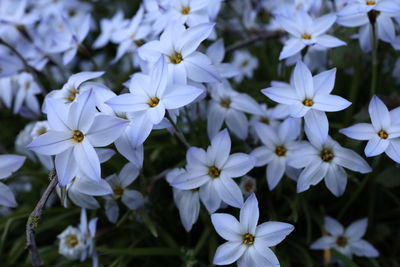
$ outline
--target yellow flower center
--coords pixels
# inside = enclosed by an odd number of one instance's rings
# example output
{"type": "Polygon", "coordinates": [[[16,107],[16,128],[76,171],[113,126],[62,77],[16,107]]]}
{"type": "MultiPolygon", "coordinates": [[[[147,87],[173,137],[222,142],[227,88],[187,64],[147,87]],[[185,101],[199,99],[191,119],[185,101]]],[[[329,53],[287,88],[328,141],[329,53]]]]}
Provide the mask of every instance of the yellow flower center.
{"type": "Polygon", "coordinates": [[[376,1],[370,0],[366,1],[366,4],[369,5],[375,5],[376,3],[376,1]]]}
{"type": "Polygon", "coordinates": [[[151,107],[156,107],[159,103],[160,99],[159,101],[159,98],[155,97],[153,97],[146,103],[151,107]]]}
{"type": "Polygon", "coordinates": [[[329,149],[325,148],[321,150],[320,156],[322,160],[326,162],[330,162],[334,157],[334,155],[332,151],[329,149]]]}
{"type": "Polygon", "coordinates": [[[265,124],[269,125],[270,123],[269,119],[266,117],[261,117],[259,121],[265,124]]]}
{"type": "Polygon", "coordinates": [[[67,102],[71,103],[72,102],[76,99],[76,95],[80,92],[78,90],[74,89],[73,89],[69,91],[69,95],[66,98],[67,102]]]}
{"type": "Polygon", "coordinates": [[[213,178],[218,178],[220,175],[221,171],[215,166],[210,166],[212,167],[209,167],[208,175],[213,178]]]}
{"type": "Polygon", "coordinates": [[[77,236],[75,235],[67,235],[65,239],[66,239],[65,243],[68,248],[73,248],[78,245],[79,242],[77,236]]]}
{"type": "Polygon", "coordinates": [[[44,127],[41,127],[41,128],[37,130],[37,135],[39,136],[46,133],[47,131],[48,130],[44,127]]]}
{"type": "Polygon", "coordinates": [[[253,245],[255,240],[255,236],[249,233],[245,233],[247,234],[243,235],[243,244],[249,245],[253,245]]]}
{"type": "Polygon", "coordinates": [[[344,236],[339,236],[336,241],[336,244],[340,247],[345,247],[347,245],[348,241],[346,237],[344,236]]]}
{"type": "Polygon", "coordinates": [[[303,101],[303,105],[309,107],[313,106],[314,104],[314,103],[312,99],[306,99],[303,101]]]}
{"type": "Polygon", "coordinates": [[[378,136],[383,139],[387,139],[389,136],[389,135],[386,131],[382,130],[381,129],[378,133],[378,136]]]}
{"type": "Polygon", "coordinates": [[[170,63],[174,64],[178,64],[182,62],[183,61],[183,57],[182,54],[181,54],[177,52],[176,51],[173,55],[169,56],[170,63]]]}
{"type": "Polygon", "coordinates": [[[75,142],[80,143],[84,140],[84,135],[81,131],[77,130],[75,130],[73,135],[72,138],[75,142]]]}
{"type": "Polygon", "coordinates": [[[277,146],[275,150],[275,154],[279,156],[280,157],[286,156],[285,155],[287,151],[287,149],[283,146],[277,146]]]}
{"type": "Polygon", "coordinates": [[[223,98],[225,99],[221,99],[220,104],[221,106],[228,109],[229,107],[230,109],[231,100],[228,98],[223,98]]]}
{"type": "Polygon", "coordinates": [[[301,37],[306,40],[310,40],[312,38],[311,34],[307,33],[303,34],[302,33],[301,37]]]}
{"type": "Polygon", "coordinates": [[[114,196],[116,199],[120,198],[123,194],[124,190],[125,189],[120,186],[114,186],[113,188],[113,192],[114,196]]]}
{"type": "Polygon", "coordinates": [[[191,7],[182,7],[181,12],[183,15],[188,15],[189,14],[191,9],[189,8],[191,7]]]}

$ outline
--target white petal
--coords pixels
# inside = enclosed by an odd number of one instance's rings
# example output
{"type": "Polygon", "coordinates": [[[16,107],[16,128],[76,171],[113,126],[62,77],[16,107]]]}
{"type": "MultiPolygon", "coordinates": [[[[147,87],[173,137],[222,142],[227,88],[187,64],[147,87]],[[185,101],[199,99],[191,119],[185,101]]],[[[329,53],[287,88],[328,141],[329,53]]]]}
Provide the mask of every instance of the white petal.
{"type": "Polygon", "coordinates": [[[77,174],[78,170],[78,166],[74,157],[73,150],[74,150],[73,146],[65,151],[55,156],[55,167],[57,172],[58,180],[60,185],[63,186],[67,185],[77,174]]]}
{"type": "Polygon", "coordinates": [[[95,107],[95,99],[94,94],[92,88],[91,90],[86,91],[80,95],[76,102],[71,105],[68,116],[68,125],[74,130],[79,130],[85,133],[90,127],[93,121],[96,110],[95,107]]]}
{"type": "Polygon", "coordinates": [[[199,52],[194,52],[189,56],[185,58],[183,62],[186,68],[187,72],[187,76],[192,80],[196,82],[204,82],[213,83],[222,81],[219,73],[217,68],[212,64],[210,59],[205,55],[199,52]]]}
{"type": "Polygon", "coordinates": [[[344,192],[347,184],[347,175],[343,168],[336,165],[331,164],[325,177],[325,183],[329,190],[337,197],[341,196],[344,192]]]}
{"type": "Polygon", "coordinates": [[[120,181],[120,185],[124,188],[131,184],[132,183],[136,180],[139,174],[139,169],[136,164],[130,163],[126,163],[128,164],[125,164],[120,173],[118,176],[120,181]]]}
{"type": "Polygon", "coordinates": [[[299,193],[308,190],[311,185],[315,185],[319,183],[325,176],[328,170],[326,166],[321,163],[321,160],[314,160],[314,161],[310,163],[310,165],[305,168],[300,175],[298,180],[297,183],[297,192],[299,193]]]}
{"type": "Polygon", "coordinates": [[[112,200],[107,200],[105,204],[105,212],[108,219],[111,223],[116,223],[118,219],[119,213],[119,208],[117,203],[115,200],[111,199],[112,200]]]}
{"type": "Polygon", "coordinates": [[[76,179],[73,183],[74,188],[81,193],[92,196],[101,196],[110,194],[114,193],[111,187],[107,181],[103,179],[99,180],[100,181],[95,181],[83,175],[76,178],[76,179]]]}
{"type": "Polygon", "coordinates": [[[222,201],[223,201],[229,205],[237,208],[241,208],[243,204],[243,196],[241,191],[239,187],[231,178],[221,177],[222,178],[218,178],[214,181],[214,185],[217,192],[222,201]]]}
{"type": "Polygon", "coordinates": [[[183,40],[181,40],[183,44],[181,51],[183,55],[187,55],[190,54],[197,49],[201,42],[207,38],[210,34],[214,27],[215,23],[206,23],[191,27],[185,31],[183,40]]]}
{"type": "Polygon", "coordinates": [[[269,163],[266,170],[266,174],[269,190],[271,191],[275,188],[282,178],[286,168],[286,162],[285,158],[281,157],[277,157],[269,163]]]}
{"type": "Polygon", "coordinates": [[[282,60],[290,57],[295,55],[301,51],[306,46],[302,40],[298,38],[290,38],[289,40],[285,42],[284,46],[279,56],[279,60],[282,60]]]}
{"type": "Polygon", "coordinates": [[[86,135],[91,145],[95,147],[99,147],[106,146],[110,144],[116,140],[124,131],[129,122],[126,120],[118,118],[113,116],[105,115],[97,115],[94,119],[93,123],[86,135]]]}
{"type": "Polygon", "coordinates": [[[26,157],[17,155],[2,154],[4,155],[0,155],[0,179],[6,178],[16,171],[22,166],[25,161],[26,157]]]}
{"type": "Polygon", "coordinates": [[[199,193],[201,200],[210,214],[214,213],[220,206],[221,204],[221,200],[217,192],[216,191],[212,181],[210,181],[201,186],[199,192],[199,193]]]}
{"type": "Polygon", "coordinates": [[[196,87],[187,85],[181,85],[175,84],[168,88],[163,97],[164,104],[166,109],[175,109],[180,108],[187,105],[191,103],[199,97],[203,92],[204,91],[196,87]]]}
{"type": "Polygon", "coordinates": [[[272,151],[271,151],[267,148],[264,145],[253,150],[250,154],[252,156],[256,159],[255,166],[258,167],[266,165],[274,159],[274,155],[272,151]]]}
{"type": "Polygon", "coordinates": [[[223,167],[222,171],[222,175],[223,175],[227,177],[233,177],[233,178],[242,176],[249,172],[254,166],[255,164],[255,158],[243,153],[237,153],[230,155],[226,163],[223,167]]]}
{"type": "Polygon", "coordinates": [[[316,38],[316,42],[317,44],[327,48],[332,48],[346,45],[346,43],[339,39],[330,35],[326,34],[325,34],[316,38]]]}
{"type": "Polygon", "coordinates": [[[240,242],[226,242],[218,247],[213,260],[213,264],[220,265],[227,265],[232,263],[236,261],[242,256],[246,249],[246,246],[240,242]]]}
{"type": "Polygon", "coordinates": [[[398,137],[397,139],[391,140],[390,143],[385,152],[391,159],[398,163],[400,163],[400,141],[398,137]]]}
{"type": "Polygon", "coordinates": [[[343,98],[339,96],[333,95],[317,94],[314,98],[314,103],[313,108],[314,108],[321,111],[334,112],[339,111],[345,109],[351,105],[351,102],[350,102],[343,98]]]}
{"type": "Polygon", "coordinates": [[[340,130],[339,132],[345,135],[350,138],[358,140],[369,140],[373,138],[377,135],[372,125],[367,123],[359,123],[354,125],[340,130]]]}
{"type": "Polygon", "coordinates": [[[259,211],[258,202],[256,197],[254,193],[248,197],[240,211],[240,223],[246,233],[249,233],[254,235],[256,232],[256,228],[258,223],[259,215],[259,211]]]}
{"type": "Polygon", "coordinates": [[[366,218],[362,218],[364,219],[360,219],[354,222],[347,227],[345,231],[345,236],[349,238],[351,240],[359,240],[366,232],[368,224],[368,219],[366,218]]]}
{"type": "Polygon", "coordinates": [[[313,99],[314,95],[314,85],[312,75],[310,71],[306,65],[301,61],[300,62],[299,60],[294,69],[293,76],[293,84],[298,95],[301,98],[313,99]]]}
{"type": "Polygon", "coordinates": [[[377,131],[384,129],[384,130],[390,127],[391,123],[390,115],[388,109],[384,103],[377,96],[373,96],[369,105],[368,109],[371,119],[372,124],[377,131]]]}
{"type": "Polygon", "coordinates": [[[313,35],[317,36],[322,34],[329,30],[336,20],[336,15],[335,15],[331,13],[326,15],[325,15],[318,18],[314,20],[313,24],[311,25],[310,32],[313,35]]]}
{"type": "Polygon", "coordinates": [[[332,248],[335,245],[336,241],[336,237],[326,236],[318,239],[310,245],[310,249],[319,250],[323,250],[332,248]]]}
{"type": "Polygon", "coordinates": [[[366,257],[377,257],[379,256],[379,252],[368,242],[364,240],[360,240],[355,242],[350,245],[352,250],[357,256],[366,257]]]}
{"type": "Polygon", "coordinates": [[[75,158],[80,170],[90,178],[97,181],[101,179],[100,168],[100,162],[96,152],[89,142],[85,140],[78,145],[76,145],[73,149],[75,158]]]}
{"type": "Polygon", "coordinates": [[[133,190],[125,189],[121,199],[122,201],[129,209],[134,210],[135,210],[143,206],[144,204],[144,200],[143,196],[139,191],[133,190]]]}
{"type": "Polygon", "coordinates": [[[28,148],[40,154],[45,155],[55,155],[61,153],[75,144],[72,140],[73,132],[58,132],[49,130],[50,131],[35,138],[28,146],[28,148]]]}
{"type": "Polygon", "coordinates": [[[306,126],[311,133],[317,138],[318,138],[319,142],[324,143],[326,140],[328,136],[329,125],[328,120],[326,115],[323,111],[311,110],[309,111],[308,111],[304,118],[306,126]]]}
{"type": "Polygon", "coordinates": [[[46,97],[45,102],[46,110],[50,129],[57,131],[66,131],[70,130],[69,126],[68,125],[68,106],[63,103],[57,99],[47,98],[46,97]]]}
{"type": "Polygon", "coordinates": [[[359,155],[355,152],[349,149],[345,148],[340,148],[335,154],[334,161],[335,163],[344,167],[348,169],[362,173],[367,173],[372,171],[372,170],[368,163],[359,155]]]}
{"type": "Polygon", "coordinates": [[[226,240],[233,241],[238,241],[242,242],[242,228],[240,224],[236,218],[229,214],[217,213],[215,213],[211,215],[211,220],[214,227],[216,231],[220,236],[226,240]]]}
{"type": "Polygon", "coordinates": [[[344,234],[344,229],[342,225],[336,220],[331,217],[327,216],[325,216],[324,219],[324,226],[325,230],[333,236],[339,236],[344,234]]]}
{"type": "Polygon", "coordinates": [[[379,137],[376,135],[377,136],[368,141],[364,151],[366,156],[368,157],[372,157],[378,155],[382,153],[388,148],[390,141],[379,137]]]}
{"type": "Polygon", "coordinates": [[[223,131],[219,132],[216,136],[212,138],[211,142],[211,146],[208,148],[207,153],[208,156],[210,161],[216,164],[216,167],[221,168],[223,167],[227,160],[229,156],[231,148],[231,140],[228,132],[225,128],[223,131]]]}
{"type": "Polygon", "coordinates": [[[261,90],[261,92],[272,100],[279,103],[291,105],[292,104],[299,101],[295,90],[290,88],[289,88],[272,87],[261,90]]]}
{"type": "Polygon", "coordinates": [[[13,193],[10,189],[9,187],[8,187],[4,184],[0,182],[0,206],[3,206],[13,208],[17,206],[17,202],[16,201],[13,193]]]}
{"type": "Polygon", "coordinates": [[[260,244],[264,247],[268,247],[275,246],[281,242],[288,235],[294,230],[294,226],[290,224],[287,223],[270,221],[259,225],[256,230],[256,234],[255,245],[258,246],[257,242],[260,240],[260,244]]]}
{"type": "Polygon", "coordinates": [[[333,69],[322,72],[318,74],[313,77],[314,87],[315,90],[317,94],[330,94],[334,87],[336,74],[336,68],[333,68],[333,69]]]}
{"type": "Polygon", "coordinates": [[[230,109],[227,114],[225,120],[229,130],[239,138],[243,140],[247,138],[248,134],[248,122],[247,117],[243,114],[245,113],[232,109],[230,109]]]}
{"type": "Polygon", "coordinates": [[[209,138],[212,138],[218,133],[222,126],[223,122],[224,121],[226,112],[223,112],[221,108],[219,108],[216,104],[212,103],[211,102],[208,108],[207,123],[207,131],[209,138]]]}

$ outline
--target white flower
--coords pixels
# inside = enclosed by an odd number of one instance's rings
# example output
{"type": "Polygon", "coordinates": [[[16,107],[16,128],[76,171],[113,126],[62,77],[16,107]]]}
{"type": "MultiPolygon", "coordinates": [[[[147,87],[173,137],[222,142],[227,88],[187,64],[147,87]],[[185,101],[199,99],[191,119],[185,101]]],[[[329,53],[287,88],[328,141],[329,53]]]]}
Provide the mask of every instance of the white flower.
{"type": "MultiPolygon", "coordinates": [[[[70,77],[60,90],[54,90],[49,93],[46,97],[46,99],[51,98],[62,100],[62,102],[68,104],[72,103],[77,100],[80,94],[84,92],[82,86],[86,81],[97,78],[103,75],[105,72],[81,72],[70,76],[70,77]]],[[[46,108],[44,108],[44,109],[46,113],[46,108]]]]}
{"type": "Polygon", "coordinates": [[[59,253],[69,259],[80,259],[81,256],[83,252],[87,249],[87,245],[83,236],[79,229],[71,226],[67,226],[69,227],[62,232],[62,233],[57,236],[60,242],[59,245],[59,253]]]}
{"type": "Polygon", "coordinates": [[[116,140],[122,133],[127,125],[127,121],[111,116],[100,114],[96,115],[96,110],[93,95],[93,91],[89,90],[82,94],[78,101],[74,102],[69,108],[58,101],[54,99],[47,99],[48,122],[51,130],[46,133],[35,138],[28,147],[32,150],[40,154],[47,155],[56,155],[55,160],[55,165],[60,185],[67,185],[77,173],[78,169],[82,171],[87,176],[95,180],[101,179],[99,158],[94,148],[108,145],[116,140]]]}
{"type": "Polygon", "coordinates": [[[174,23],[165,29],[159,40],[148,42],[139,48],[139,56],[143,59],[154,63],[158,61],[161,56],[164,57],[168,64],[168,69],[174,83],[186,84],[188,79],[197,82],[221,82],[219,72],[208,57],[202,53],[196,51],[201,42],[207,38],[215,25],[211,23],[204,23],[187,29],[182,25],[178,23],[174,23]]]}
{"type": "Polygon", "coordinates": [[[124,15],[122,11],[120,10],[115,13],[115,15],[110,19],[102,19],[100,22],[101,33],[98,37],[93,44],[93,47],[98,49],[103,47],[110,41],[111,41],[115,42],[115,38],[117,34],[117,30],[121,28],[125,28],[128,25],[129,21],[124,19],[124,15]]]}
{"type": "Polygon", "coordinates": [[[367,229],[368,222],[367,217],[356,221],[351,224],[345,229],[339,222],[332,218],[327,215],[324,219],[324,227],[329,235],[320,238],[313,243],[309,248],[319,250],[330,249],[334,249],[347,256],[351,258],[353,254],[357,256],[364,257],[378,257],[379,253],[370,243],[363,239],[360,239],[364,236],[367,229]]]}
{"type": "Polygon", "coordinates": [[[256,192],[257,186],[257,180],[252,177],[245,175],[247,176],[243,176],[239,185],[240,188],[245,198],[246,198],[251,195],[251,194],[256,192]]]}
{"type": "Polygon", "coordinates": [[[384,152],[393,160],[398,163],[400,163],[400,108],[393,109],[389,112],[386,106],[377,96],[373,96],[370,102],[368,109],[372,124],[366,123],[359,123],[344,129],[341,129],[340,132],[350,138],[358,140],[369,140],[365,148],[365,155],[368,157],[376,156],[384,152]]]}
{"type": "Polygon", "coordinates": [[[211,140],[211,144],[206,151],[200,148],[192,147],[188,150],[186,157],[187,163],[186,172],[174,179],[171,186],[183,190],[187,190],[200,188],[200,196],[209,211],[212,212],[219,208],[221,200],[229,205],[240,208],[243,203],[243,197],[239,186],[234,182],[232,178],[240,177],[246,174],[254,167],[255,159],[247,154],[241,153],[237,153],[230,155],[231,145],[231,140],[226,129],[219,133],[211,140]]]}
{"type": "Polygon", "coordinates": [[[395,45],[395,24],[392,19],[394,17],[398,17],[400,12],[400,1],[396,0],[373,0],[369,1],[365,0],[356,0],[349,3],[339,10],[337,23],[347,27],[360,27],[358,37],[360,46],[364,52],[368,52],[372,50],[373,45],[372,30],[372,23],[375,25],[376,29],[377,38],[384,41],[395,45]]]}
{"type": "MultiPolygon", "coordinates": [[[[241,69],[233,64],[227,63],[222,63],[223,60],[225,56],[225,50],[224,43],[223,39],[219,39],[207,48],[206,54],[217,68],[222,78],[228,78],[237,77],[237,75],[241,75],[244,76],[241,73],[241,69]]],[[[242,72],[247,74],[250,72],[242,70],[242,72]]],[[[236,57],[236,52],[235,54],[235,59],[236,57]]]]}
{"type": "Polygon", "coordinates": [[[223,83],[213,84],[211,88],[211,100],[208,105],[207,124],[207,128],[208,136],[211,138],[217,134],[225,122],[231,132],[239,138],[243,140],[247,138],[249,125],[248,120],[245,113],[249,113],[255,115],[262,115],[262,110],[257,102],[247,94],[240,94],[232,89],[227,81],[223,83]]]}
{"type": "Polygon", "coordinates": [[[316,19],[312,19],[305,11],[300,11],[293,17],[278,16],[277,20],[281,25],[290,35],[289,39],[286,41],[279,58],[281,60],[292,56],[298,53],[307,46],[317,45],[326,48],[331,48],[345,45],[344,42],[326,33],[336,21],[336,15],[330,14],[325,15],[316,19]]]}
{"type": "MultiPolygon", "coordinates": [[[[22,156],[6,154],[2,155],[0,155],[0,180],[1,180],[8,177],[22,166],[26,158],[22,156]]],[[[16,207],[17,205],[14,195],[10,189],[4,184],[0,182],[0,205],[8,207],[16,207]]]]}
{"type": "Polygon", "coordinates": [[[107,202],[106,205],[106,214],[108,218],[111,222],[115,223],[118,218],[119,214],[119,209],[116,200],[120,199],[129,209],[134,210],[138,209],[144,205],[144,200],[143,196],[138,190],[128,189],[128,186],[132,184],[137,178],[139,174],[139,169],[135,165],[131,163],[127,163],[122,169],[119,175],[114,174],[106,178],[107,183],[108,182],[112,189],[111,195],[106,197],[107,202]]]}
{"type": "MultiPolygon", "coordinates": [[[[174,201],[179,210],[180,219],[184,227],[187,232],[191,231],[193,225],[198,220],[200,209],[200,198],[199,189],[185,190],[181,190],[173,187],[173,195],[174,201]]],[[[185,169],[174,169],[166,174],[166,178],[169,183],[172,184],[175,178],[185,173],[185,169]]]]}
{"type": "Polygon", "coordinates": [[[306,190],[312,185],[317,185],[323,178],[327,187],[335,196],[339,196],[344,193],[347,183],[347,175],[344,169],[345,168],[364,174],[373,171],[365,160],[352,150],[342,147],[335,141],[328,136],[326,141],[322,141],[317,137],[306,127],[305,130],[310,143],[306,142],[299,143],[289,159],[288,160],[288,164],[295,168],[304,168],[299,177],[297,183],[297,192],[302,192],[306,190]]]}
{"type": "Polygon", "coordinates": [[[207,8],[211,1],[209,0],[175,0],[171,2],[170,8],[168,14],[172,22],[173,21],[179,21],[182,25],[186,24],[190,27],[192,27],[200,24],[209,22],[209,17],[207,8]]]}
{"type": "Polygon", "coordinates": [[[352,103],[339,96],[331,95],[331,91],[333,90],[335,81],[336,69],[329,70],[321,73],[313,77],[309,69],[303,62],[299,61],[296,65],[292,77],[290,86],[286,87],[280,86],[263,89],[262,93],[278,103],[285,104],[291,112],[290,116],[298,118],[304,117],[306,126],[312,131],[316,133],[321,140],[325,141],[328,135],[329,124],[325,112],[333,112],[342,110],[348,107],[352,103]]]}
{"type": "Polygon", "coordinates": [[[213,263],[217,265],[229,265],[236,261],[239,267],[266,267],[279,266],[279,262],[272,250],[269,247],[277,245],[289,234],[293,231],[294,227],[290,224],[279,222],[275,222],[271,221],[258,225],[259,215],[258,201],[253,193],[246,201],[240,211],[240,222],[230,214],[216,213],[211,216],[212,222],[218,234],[228,241],[218,247],[214,257],[213,263]]]}
{"type": "Polygon", "coordinates": [[[189,104],[202,94],[202,90],[196,87],[183,84],[170,84],[168,80],[168,65],[165,58],[161,57],[154,67],[149,76],[142,74],[136,75],[132,80],[130,86],[130,93],[120,95],[105,102],[118,112],[135,112],[136,115],[142,118],[137,118],[137,122],[142,122],[136,126],[140,127],[145,141],[154,125],[160,123],[164,117],[167,110],[177,109],[189,104]]]}
{"type": "Polygon", "coordinates": [[[14,80],[16,84],[16,93],[14,105],[14,113],[19,113],[23,110],[23,106],[27,108],[30,112],[36,115],[40,114],[39,102],[36,95],[41,93],[41,90],[31,74],[25,72],[18,75],[14,76],[14,80]]]}
{"type": "Polygon", "coordinates": [[[257,159],[256,164],[257,167],[267,165],[266,172],[266,176],[269,189],[272,190],[277,186],[286,171],[289,177],[293,171],[293,168],[287,165],[287,160],[291,155],[295,149],[298,142],[296,141],[300,134],[300,124],[297,119],[289,118],[282,122],[276,130],[270,126],[262,123],[258,123],[255,125],[255,129],[258,136],[263,144],[263,146],[257,148],[250,154],[257,159]]]}
{"type": "Polygon", "coordinates": [[[248,51],[244,51],[238,50],[239,51],[235,51],[233,58],[232,65],[239,69],[240,71],[239,75],[234,76],[234,80],[238,83],[242,81],[244,77],[249,78],[249,79],[253,77],[253,74],[254,70],[258,68],[259,64],[258,59],[250,54],[248,51]]]}

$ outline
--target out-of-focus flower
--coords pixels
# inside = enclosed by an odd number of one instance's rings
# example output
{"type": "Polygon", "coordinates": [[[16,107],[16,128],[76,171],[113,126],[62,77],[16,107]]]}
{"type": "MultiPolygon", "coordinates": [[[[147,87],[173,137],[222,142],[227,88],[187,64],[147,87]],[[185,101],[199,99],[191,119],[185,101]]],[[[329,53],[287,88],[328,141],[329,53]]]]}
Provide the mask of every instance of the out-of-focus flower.
{"type": "MultiPolygon", "coordinates": [[[[0,180],[4,179],[8,177],[22,166],[26,158],[22,156],[6,154],[2,154],[4,155],[0,155],[0,180]]],[[[4,184],[0,182],[0,205],[8,207],[16,207],[17,205],[14,195],[10,189],[4,184]]]]}
{"type": "Polygon", "coordinates": [[[259,64],[258,59],[250,54],[248,51],[244,51],[238,50],[240,51],[235,51],[232,63],[232,65],[239,69],[240,73],[239,74],[234,76],[234,80],[238,83],[242,81],[244,77],[249,78],[249,79],[253,77],[253,74],[254,70],[258,68],[259,64]]]}
{"type": "Polygon", "coordinates": [[[320,250],[330,249],[334,249],[345,255],[350,258],[354,255],[362,257],[378,257],[379,253],[370,243],[363,239],[360,239],[365,235],[367,228],[368,222],[367,217],[356,221],[351,224],[346,228],[345,228],[336,220],[328,216],[324,217],[324,227],[328,234],[327,236],[324,236],[316,240],[310,247],[311,249],[320,250]]]}

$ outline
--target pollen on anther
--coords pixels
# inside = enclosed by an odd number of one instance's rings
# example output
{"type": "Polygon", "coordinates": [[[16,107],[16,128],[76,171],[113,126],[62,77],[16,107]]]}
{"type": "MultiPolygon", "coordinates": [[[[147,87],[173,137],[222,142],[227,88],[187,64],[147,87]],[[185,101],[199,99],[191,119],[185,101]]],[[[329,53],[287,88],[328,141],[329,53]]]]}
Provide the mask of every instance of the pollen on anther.
{"type": "Polygon", "coordinates": [[[282,157],[286,155],[287,149],[283,146],[277,146],[275,150],[275,154],[280,157],[282,157]]]}
{"type": "Polygon", "coordinates": [[[243,244],[249,245],[253,245],[255,240],[255,236],[249,233],[245,233],[247,234],[243,235],[243,244]]]}
{"type": "Polygon", "coordinates": [[[159,103],[160,99],[159,101],[159,98],[155,97],[153,97],[146,103],[151,107],[156,107],[159,103]]]}
{"type": "Polygon", "coordinates": [[[230,109],[231,100],[228,98],[224,98],[220,100],[220,105],[223,107],[228,109],[229,107],[230,109]]]}
{"type": "Polygon", "coordinates": [[[183,15],[188,15],[189,14],[191,9],[189,8],[191,7],[182,7],[181,12],[183,15]]]}
{"type": "Polygon", "coordinates": [[[382,139],[386,139],[390,136],[389,135],[386,131],[382,130],[381,130],[378,132],[378,136],[382,139]]]}
{"type": "Polygon", "coordinates": [[[373,0],[370,0],[366,1],[366,4],[369,5],[375,5],[376,3],[377,2],[373,0]]]}
{"type": "Polygon", "coordinates": [[[339,236],[336,241],[336,244],[340,247],[345,247],[347,245],[348,241],[346,237],[344,236],[339,236]]]}
{"type": "Polygon", "coordinates": [[[306,99],[303,101],[303,105],[309,107],[313,106],[314,104],[314,103],[312,99],[306,99]]]}
{"type": "Polygon", "coordinates": [[[174,64],[178,64],[182,62],[183,61],[183,57],[182,54],[181,54],[177,52],[176,51],[173,55],[169,56],[170,63],[174,64]]]}
{"type": "Polygon", "coordinates": [[[73,248],[78,245],[79,242],[77,236],[75,235],[68,235],[66,236],[66,240],[65,242],[67,247],[69,248],[73,248]]]}
{"type": "Polygon", "coordinates": [[[307,33],[303,34],[302,33],[301,37],[306,40],[310,40],[312,38],[311,34],[307,33]]]}
{"type": "Polygon", "coordinates": [[[75,142],[80,143],[84,140],[84,135],[81,131],[77,130],[75,130],[73,135],[72,138],[75,142]]]}
{"type": "Polygon", "coordinates": [[[221,171],[215,166],[210,166],[209,168],[208,175],[213,178],[218,178],[220,175],[221,171]]]}
{"type": "Polygon", "coordinates": [[[325,148],[321,150],[320,155],[321,159],[326,162],[330,162],[334,157],[334,155],[332,151],[329,149],[325,148]]]}
{"type": "Polygon", "coordinates": [[[73,90],[70,90],[68,96],[67,95],[66,99],[68,102],[72,102],[76,99],[76,95],[80,92],[79,91],[75,89],[71,89],[73,90]]]}

